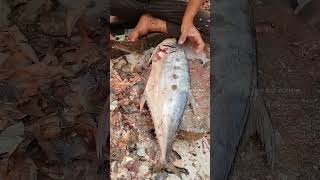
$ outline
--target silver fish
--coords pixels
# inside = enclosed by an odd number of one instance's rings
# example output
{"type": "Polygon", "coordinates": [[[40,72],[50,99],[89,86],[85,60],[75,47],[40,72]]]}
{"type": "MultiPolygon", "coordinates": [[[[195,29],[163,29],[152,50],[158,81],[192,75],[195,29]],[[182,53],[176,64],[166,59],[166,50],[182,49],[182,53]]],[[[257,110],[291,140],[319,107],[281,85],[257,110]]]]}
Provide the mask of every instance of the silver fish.
{"type": "Polygon", "coordinates": [[[180,47],[175,39],[166,39],[157,46],[149,61],[152,61],[151,72],[145,88],[144,94],[141,101],[140,110],[141,111],[145,102],[147,102],[153,121],[158,142],[160,149],[160,158],[158,163],[154,169],[159,170],[164,168],[173,171],[175,174],[180,175],[176,168],[169,162],[168,154],[170,153],[172,146],[173,139],[175,138],[176,132],[179,126],[186,106],[188,102],[190,90],[190,78],[188,64],[186,56],[182,47],[180,47]]]}

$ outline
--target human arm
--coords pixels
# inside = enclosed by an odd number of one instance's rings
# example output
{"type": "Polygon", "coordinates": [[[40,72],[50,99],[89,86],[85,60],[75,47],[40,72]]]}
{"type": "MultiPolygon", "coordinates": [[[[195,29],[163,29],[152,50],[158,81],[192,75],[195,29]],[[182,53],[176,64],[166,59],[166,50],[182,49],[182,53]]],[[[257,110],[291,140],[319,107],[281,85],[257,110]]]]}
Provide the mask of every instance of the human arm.
{"type": "Polygon", "coordinates": [[[185,43],[186,39],[189,39],[193,48],[195,49],[196,53],[198,53],[203,50],[204,46],[204,43],[199,32],[196,28],[193,23],[193,21],[201,6],[202,0],[189,0],[188,3],[188,4],[183,17],[181,27],[181,34],[179,40],[179,44],[181,44],[185,43]]]}

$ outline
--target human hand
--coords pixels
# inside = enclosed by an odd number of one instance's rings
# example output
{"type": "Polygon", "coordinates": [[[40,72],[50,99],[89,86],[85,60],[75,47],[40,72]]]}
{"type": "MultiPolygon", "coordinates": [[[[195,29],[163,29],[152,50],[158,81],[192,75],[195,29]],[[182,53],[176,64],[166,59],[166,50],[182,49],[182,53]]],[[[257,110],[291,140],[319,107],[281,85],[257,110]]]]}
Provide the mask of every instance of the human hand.
{"type": "Polygon", "coordinates": [[[204,41],[203,41],[200,33],[193,24],[193,22],[191,21],[186,21],[182,23],[181,28],[181,34],[178,42],[180,45],[186,43],[184,42],[188,39],[189,40],[192,47],[198,55],[202,50],[203,50],[205,45],[204,41]]]}

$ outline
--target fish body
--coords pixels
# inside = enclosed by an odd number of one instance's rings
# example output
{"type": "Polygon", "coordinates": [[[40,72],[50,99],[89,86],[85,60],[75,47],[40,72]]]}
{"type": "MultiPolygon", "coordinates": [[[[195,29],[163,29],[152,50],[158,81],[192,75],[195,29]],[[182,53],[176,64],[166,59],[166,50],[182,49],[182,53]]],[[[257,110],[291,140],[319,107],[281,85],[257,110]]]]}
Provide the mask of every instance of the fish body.
{"type": "Polygon", "coordinates": [[[158,45],[151,57],[152,65],[150,75],[146,85],[142,103],[147,102],[148,107],[151,114],[155,129],[155,131],[160,149],[160,164],[165,166],[168,162],[168,154],[172,147],[172,143],[182,118],[188,100],[190,87],[190,78],[187,60],[186,56],[182,48],[177,43],[176,39],[167,39],[158,45]]]}

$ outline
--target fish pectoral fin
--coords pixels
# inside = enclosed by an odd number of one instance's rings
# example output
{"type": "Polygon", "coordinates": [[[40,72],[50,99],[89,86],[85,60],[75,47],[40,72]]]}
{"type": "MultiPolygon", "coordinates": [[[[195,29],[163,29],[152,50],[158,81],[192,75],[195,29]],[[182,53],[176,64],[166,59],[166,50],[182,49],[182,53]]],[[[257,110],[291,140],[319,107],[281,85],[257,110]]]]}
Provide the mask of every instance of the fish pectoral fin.
{"type": "Polygon", "coordinates": [[[142,111],[142,110],[146,102],[146,94],[145,91],[141,97],[140,102],[140,110],[139,112],[141,115],[142,111]]]}
{"type": "Polygon", "coordinates": [[[152,61],[153,56],[151,59],[150,57],[147,63],[147,65],[150,65],[152,61]]]}
{"type": "Polygon", "coordinates": [[[194,114],[197,114],[198,104],[197,104],[193,95],[190,89],[189,91],[188,104],[190,104],[192,108],[194,114]]]}
{"type": "Polygon", "coordinates": [[[151,55],[148,61],[148,65],[150,65],[152,61],[153,58],[159,49],[160,47],[160,45],[158,45],[154,50],[154,51],[151,55]]]}

